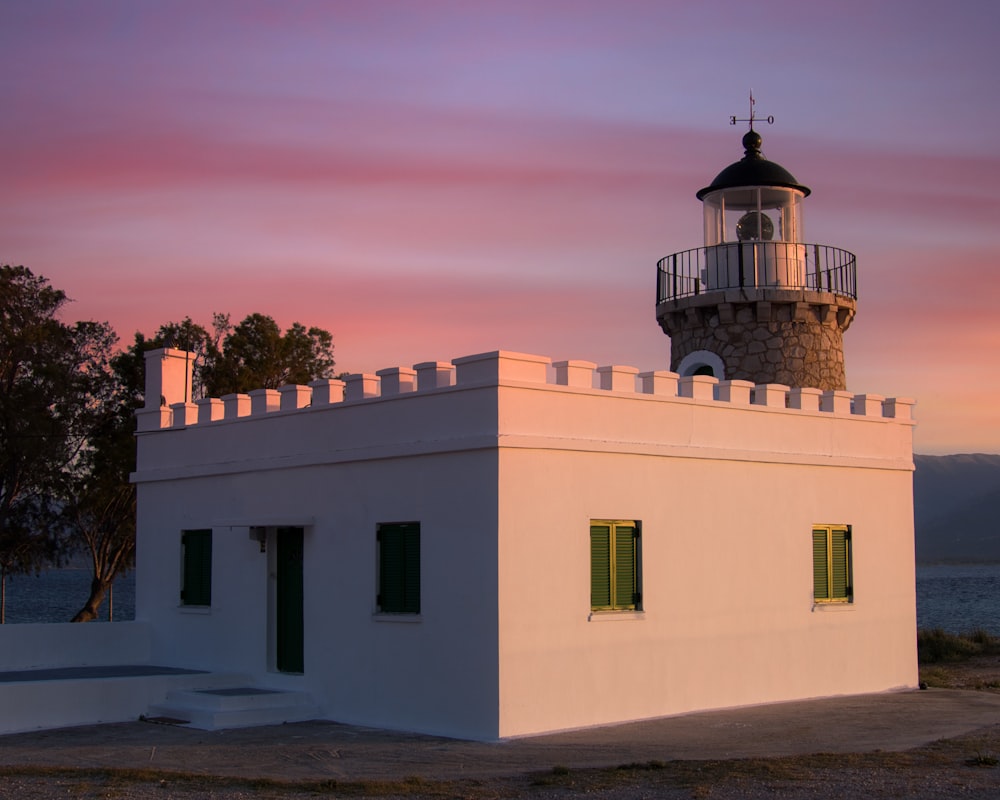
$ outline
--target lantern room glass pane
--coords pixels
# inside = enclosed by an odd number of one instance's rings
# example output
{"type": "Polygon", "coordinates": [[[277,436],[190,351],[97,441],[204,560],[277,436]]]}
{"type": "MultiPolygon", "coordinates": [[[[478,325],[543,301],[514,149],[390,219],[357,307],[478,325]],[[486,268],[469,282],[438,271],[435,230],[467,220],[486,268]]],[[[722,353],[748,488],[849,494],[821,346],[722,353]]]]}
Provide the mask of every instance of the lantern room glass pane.
{"type": "Polygon", "coordinates": [[[703,211],[705,246],[741,241],[767,241],[800,242],[804,239],[802,220],[802,191],[778,187],[737,187],[717,191],[706,195],[703,201],[703,211]]]}

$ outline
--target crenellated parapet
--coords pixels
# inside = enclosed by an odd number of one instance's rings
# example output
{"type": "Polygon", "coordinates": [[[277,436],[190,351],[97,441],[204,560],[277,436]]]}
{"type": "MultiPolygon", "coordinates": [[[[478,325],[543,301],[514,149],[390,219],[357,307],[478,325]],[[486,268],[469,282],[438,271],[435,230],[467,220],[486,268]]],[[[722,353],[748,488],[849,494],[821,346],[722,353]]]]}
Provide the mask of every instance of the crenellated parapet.
{"type": "Polygon", "coordinates": [[[492,386],[542,387],[555,391],[626,395],[677,403],[697,403],[793,413],[812,412],[836,416],[875,418],[911,423],[913,400],[835,390],[826,391],[775,384],[757,384],[741,380],[722,380],[702,375],[682,377],[671,371],[644,371],[626,365],[603,365],[581,360],[554,361],[548,357],[504,351],[472,355],[448,361],[423,362],[409,367],[391,367],[372,373],[351,374],[342,379],[317,380],[305,385],[289,385],[274,389],[257,389],[245,394],[231,394],[218,398],[190,399],[190,371],[178,366],[190,363],[190,355],[178,350],[158,350],[147,353],[147,403],[137,413],[139,433],[207,426],[295,414],[306,414],[319,410],[401,400],[492,386]]]}

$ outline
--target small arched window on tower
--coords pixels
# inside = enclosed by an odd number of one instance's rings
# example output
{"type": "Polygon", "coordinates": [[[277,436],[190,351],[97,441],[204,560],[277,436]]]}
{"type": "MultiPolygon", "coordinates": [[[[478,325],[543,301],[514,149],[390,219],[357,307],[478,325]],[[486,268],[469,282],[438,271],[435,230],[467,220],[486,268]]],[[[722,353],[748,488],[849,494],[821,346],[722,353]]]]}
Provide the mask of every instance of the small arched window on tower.
{"type": "Polygon", "coordinates": [[[723,361],[716,353],[706,350],[697,350],[685,356],[678,365],[676,371],[682,377],[687,377],[699,375],[714,377],[720,380],[725,380],[725,369],[723,361]]]}

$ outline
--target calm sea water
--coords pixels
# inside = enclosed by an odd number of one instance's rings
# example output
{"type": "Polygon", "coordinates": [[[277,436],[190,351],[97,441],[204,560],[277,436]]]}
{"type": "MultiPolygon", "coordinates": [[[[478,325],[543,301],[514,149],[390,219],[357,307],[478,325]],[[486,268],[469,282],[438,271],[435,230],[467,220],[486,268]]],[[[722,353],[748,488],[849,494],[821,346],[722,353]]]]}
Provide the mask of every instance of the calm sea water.
{"type": "Polygon", "coordinates": [[[961,633],[980,628],[1000,637],[1000,564],[984,564],[980,565],[946,565],[918,566],[916,574],[917,615],[919,628],[939,628],[952,633],[961,633]]]}
{"type": "MultiPolygon", "coordinates": [[[[90,570],[73,568],[46,571],[37,576],[31,575],[9,576],[7,580],[6,609],[6,623],[69,622],[88,600],[91,575],[90,570]]],[[[113,602],[112,615],[114,621],[133,620],[135,613],[135,582],[133,572],[114,581],[112,597],[113,602]]],[[[106,598],[100,609],[98,619],[104,621],[108,619],[108,599],[106,598]]]]}
{"type": "MultiPolygon", "coordinates": [[[[916,572],[917,617],[920,628],[940,628],[956,634],[980,627],[1000,637],[1000,564],[984,565],[948,565],[918,566],[916,572]]],[[[63,569],[48,571],[39,576],[15,576],[8,579],[6,619],[8,623],[51,622],[68,622],[84,603],[88,595],[90,575],[86,569],[63,569]]],[[[134,619],[134,573],[130,574],[115,581],[113,620],[120,621],[134,619]]],[[[100,612],[100,619],[107,620],[107,600],[100,612]]]]}

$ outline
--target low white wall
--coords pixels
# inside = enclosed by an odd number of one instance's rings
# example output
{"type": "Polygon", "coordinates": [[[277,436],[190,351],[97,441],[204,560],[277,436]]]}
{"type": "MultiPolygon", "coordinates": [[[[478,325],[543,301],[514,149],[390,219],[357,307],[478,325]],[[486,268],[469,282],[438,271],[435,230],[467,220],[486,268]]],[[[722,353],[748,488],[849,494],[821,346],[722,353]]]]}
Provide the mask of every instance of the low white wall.
{"type": "Polygon", "coordinates": [[[130,677],[96,678],[0,683],[0,735],[37,730],[137,720],[140,715],[148,713],[150,707],[163,702],[170,691],[231,685],[233,676],[201,673],[197,674],[149,675],[130,677]]]}
{"type": "MultiPolygon", "coordinates": [[[[0,734],[60,727],[135,719],[147,710],[151,703],[161,701],[169,688],[190,684],[201,676],[144,676],[140,678],[105,678],[0,682],[0,734]]],[[[142,622],[103,623],[11,624],[0,626],[0,672],[5,672],[78,667],[147,664],[150,656],[150,627],[142,622]]]]}
{"type": "Polygon", "coordinates": [[[0,626],[0,671],[16,671],[32,669],[80,666],[135,664],[147,663],[150,652],[150,634],[148,626],[141,622],[104,623],[11,624],[0,626]]]}

